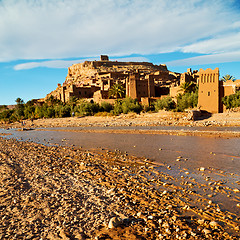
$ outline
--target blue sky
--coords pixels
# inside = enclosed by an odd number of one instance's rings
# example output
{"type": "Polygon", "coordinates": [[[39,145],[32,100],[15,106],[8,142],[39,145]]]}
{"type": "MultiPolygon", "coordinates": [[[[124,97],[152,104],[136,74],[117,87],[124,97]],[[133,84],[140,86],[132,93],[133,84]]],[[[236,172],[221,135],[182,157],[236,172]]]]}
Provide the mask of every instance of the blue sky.
{"type": "Polygon", "coordinates": [[[240,80],[240,0],[176,0],[172,1],[160,0],[0,0],[0,104],[14,104],[16,98],[20,97],[27,101],[36,98],[41,98],[56,88],[57,83],[63,83],[67,74],[67,67],[87,59],[99,59],[100,54],[108,54],[112,60],[148,61],[157,64],[166,63],[170,71],[184,72],[190,67],[194,69],[219,67],[221,76],[229,74],[240,80]]]}

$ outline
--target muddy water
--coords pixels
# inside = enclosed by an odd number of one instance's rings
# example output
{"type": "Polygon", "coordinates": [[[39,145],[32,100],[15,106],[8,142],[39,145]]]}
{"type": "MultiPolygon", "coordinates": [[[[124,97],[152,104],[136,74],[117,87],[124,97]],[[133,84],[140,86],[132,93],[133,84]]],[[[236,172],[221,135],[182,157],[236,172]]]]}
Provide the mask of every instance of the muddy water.
{"type": "Polygon", "coordinates": [[[127,152],[132,155],[149,158],[159,163],[172,164],[182,164],[183,161],[176,163],[176,158],[180,156],[188,159],[187,164],[192,170],[199,167],[219,169],[229,172],[229,173],[240,174],[240,138],[232,138],[228,139],[224,138],[212,138],[193,136],[178,136],[170,135],[148,134],[132,134],[110,133],[85,132],[57,131],[58,129],[55,131],[46,129],[41,131],[32,131],[0,130],[0,132],[11,133],[13,137],[24,140],[30,140],[36,142],[43,143],[67,145],[73,145],[87,149],[93,149],[104,148],[109,150],[113,150],[117,149],[123,152],[127,152]]]}
{"type": "MultiPolygon", "coordinates": [[[[210,188],[211,183],[222,181],[225,187],[232,189],[236,188],[240,189],[240,138],[212,138],[192,136],[180,136],[152,134],[136,134],[104,133],[91,132],[57,131],[65,129],[43,129],[40,131],[34,130],[30,131],[0,130],[0,133],[12,133],[9,137],[13,137],[22,140],[34,141],[34,142],[53,145],[57,144],[71,146],[81,147],[84,149],[101,150],[102,149],[114,151],[117,149],[123,152],[140,157],[144,157],[153,160],[159,165],[158,170],[166,172],[177,179],[179,182],[182,180],[190,182],[195,178],[198,183],[204,185],[201,189],[198,184],[196,191],[200,194],[206,196],[213,193],[210,188]],[[205,168],[205,171],[199,171],[199,168],[205,168]]],[[[236,207],[236,203],[240,203],[240,194],[229,190],[225,190],[215,195],[210,199],[220,204],[222,208],[240,215],[240,209],[236,207]],[[226,197],[231,193],[232,198],[226,197]]]]}

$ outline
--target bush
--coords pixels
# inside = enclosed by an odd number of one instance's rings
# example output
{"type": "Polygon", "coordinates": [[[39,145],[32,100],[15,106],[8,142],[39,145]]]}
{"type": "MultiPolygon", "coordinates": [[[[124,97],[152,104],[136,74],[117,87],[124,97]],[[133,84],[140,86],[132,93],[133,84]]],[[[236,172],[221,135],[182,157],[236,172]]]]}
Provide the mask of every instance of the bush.
{"type": "Polygon", "coordinates": [[[198,92],[190,92],[192,93],[179,94],[177,97],[177,103],[176,110],[179,111],[183,111],[188,108],[193,108],[197,106],[198,100],[198,92]]]}
{"type": "Polygon", "coordinates": [[[75,112],[82,116],[86,116],[93,115],[98,112],[99,112],[100,106],[99,108],[99,104],[95,103],[93,103],[85,101],[81,101],[79,105],[77,105],[74,109],[75,112]]]}
{"type": "Polygon", "coordinates": [[[235,92],[237,93],[227,96],[223,97],[222,100],[223,104],[225,105],[227,109],[231,109],[233,108],[240,107],[240,91],[235,92]]]}
{"type": "Polygon", "coordinates": [[[131,98],[127,98],[123,100],[117,100],[114,105],[113,112],[116,115],[118,115],[122,113],[126,114],[130,112],[140,113],[141,112],[143,108],[135,98],[135,100],[131,98]]]}
{"type": "Polygon", "coordinates": [[[56,105],[54,109],[55,111],[55,117],[60,117],[58,118],[66,117],[70,117],[71,115],[71,106],[67,105],[63,106],[64,105],[56,105]]]}
{"type": "MultiPolygon", "coordinates": [[[[14,112],[14,110],[5,110],[1,112],[0,113],[0,120],[4,120],[2,121],[7,122],[12,121],[10,119],[14,112]]],[[[13,122],[13,119],[12,120],[13,122]]]]}
{"type": "Polygon", "coordinates": [[[26,105],[25,104],[24,112],[24,116],[27,120],[28,119],[34,118],[35,108],[34,106],[26,105]]]}
{"type": "Polygon", "coordinates": [[[168,96],[162,99],[159,99],[155,102],[154,106],[156,111],[163,110],[171,110],[175,109],[176,105],[173,99],[171,98],[173,97],[168,96]]]}
{"type": "Polygon", "coordinates": [[[135,98],[135,100],[130,98],[127,98],[122,101],[122,109],[124,114],[126,114],[130,112],[134,112],[139,114],[142,110],[143,108],[135,98]]]}
{"type": "Polygon", "coordinates": [[[54,118],[55,116],[55,112],[54,107],[48,107],[44,113],[44,117],[49,118],[54,118]]]}
{"type": "Polygon", "coordinates": [[[113,108],[112,104],[106,102],[102,102],[100,107],[100,111],[103,112],[110,112],[113,108]]]}

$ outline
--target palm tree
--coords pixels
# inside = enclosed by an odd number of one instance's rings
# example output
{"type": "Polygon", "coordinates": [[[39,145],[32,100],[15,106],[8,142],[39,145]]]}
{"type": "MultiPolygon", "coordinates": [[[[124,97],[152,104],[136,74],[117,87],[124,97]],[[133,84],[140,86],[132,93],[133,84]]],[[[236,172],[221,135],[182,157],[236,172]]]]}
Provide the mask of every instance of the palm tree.
{"type": "Polygon", "coordinates": [[[109,97],[116,97],[114,98],[118,99],[118,97],[123,98],[125,95],[125,89],[122,84],[119,84],[117,83],[113,85],[109,90],[109,97]]]}
{"type": "Polygon", "coordinates": [[[228,74],[227,74],[220,79],[221,80],[225,82],[230,80],[231,81],[235,81],[236,80],[235,77],[232,76],[228,74]]]}
{"type": "Polygon", "coordinates": [[[185,82],[181,84],[180,87],[180,91],[183,91],[184,94],[187,93],[194,91],[195,85],[193,82],[185,82]]]}

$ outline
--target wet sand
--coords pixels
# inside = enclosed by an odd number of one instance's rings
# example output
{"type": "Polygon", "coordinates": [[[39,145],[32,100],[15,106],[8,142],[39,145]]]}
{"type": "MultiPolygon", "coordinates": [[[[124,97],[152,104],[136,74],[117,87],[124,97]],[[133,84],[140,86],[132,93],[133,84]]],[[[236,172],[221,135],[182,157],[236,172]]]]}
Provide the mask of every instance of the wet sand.
{"type": "MultiPolygon", "coordinates": [[[[113,152],[107,151],[89,151],[69,146],[47,146],[31,142],[18,141],[11,139],[0,138],[0,156],[1,206],[0,235],[1,239],[154,239],[239,239],[239,229],[240,223],[239,214],[233,211],[227,211],[220,205],[215,202],[215,198],[226,196],[236,208],[240,207],[239,189],[227,186],[223,180],[211,181],[208,176],[212,170],[223,178],[225,173],[211,169],[201,169],[197,170],[206,179],[202,182],[196,180],[187,169],[181,168],[182,176],[174,176],[165,171],[161,171],[162,165],[148,160],[148,159],[129,156],[118,151],[113,152]]],[[[186,160],[179,156],[178,163],[186,160]]]]}

